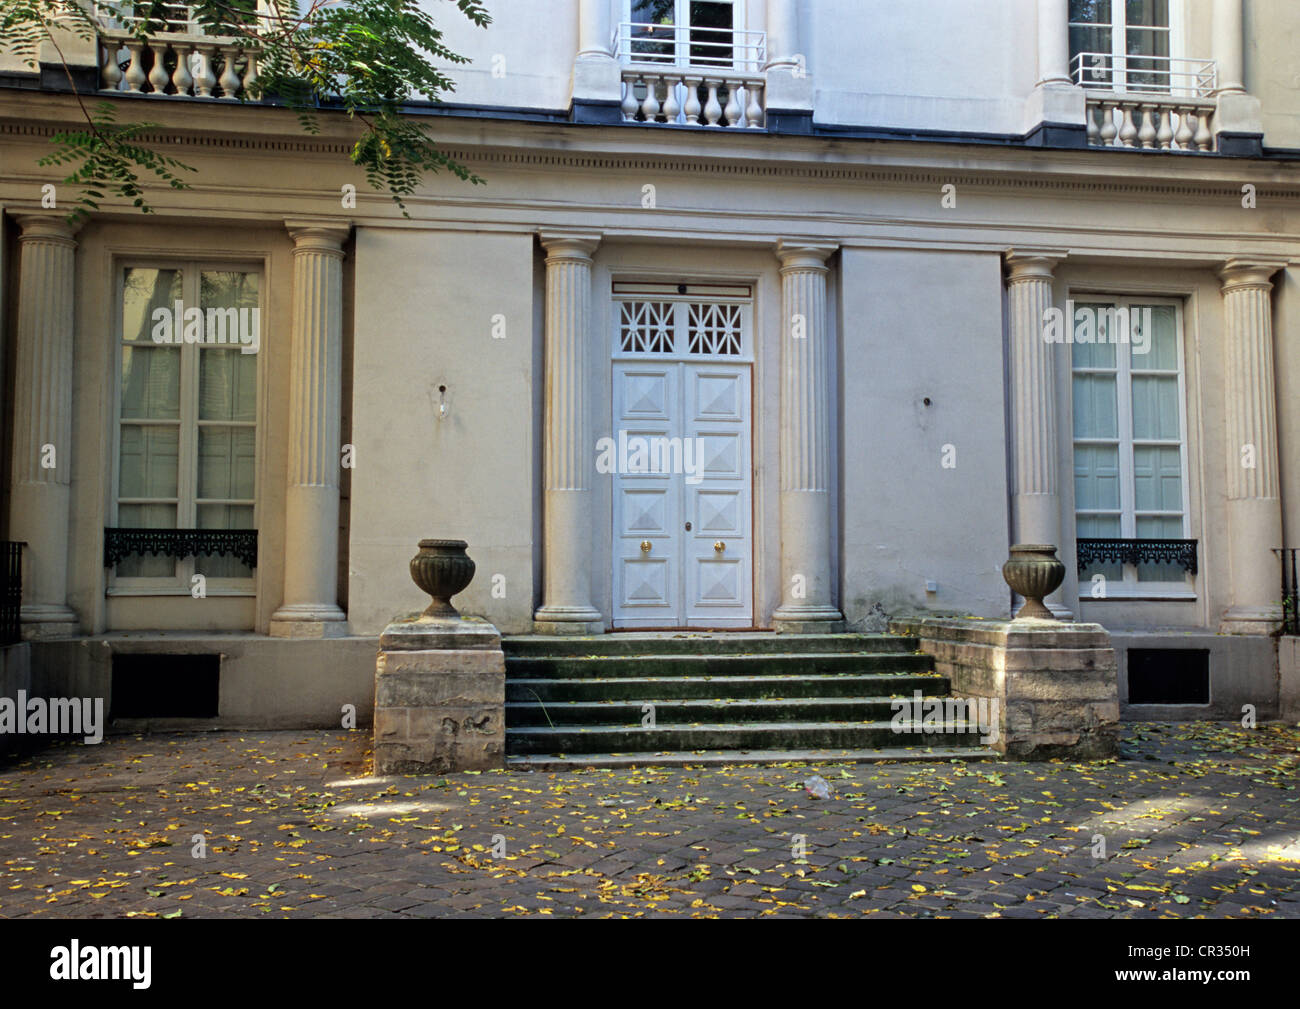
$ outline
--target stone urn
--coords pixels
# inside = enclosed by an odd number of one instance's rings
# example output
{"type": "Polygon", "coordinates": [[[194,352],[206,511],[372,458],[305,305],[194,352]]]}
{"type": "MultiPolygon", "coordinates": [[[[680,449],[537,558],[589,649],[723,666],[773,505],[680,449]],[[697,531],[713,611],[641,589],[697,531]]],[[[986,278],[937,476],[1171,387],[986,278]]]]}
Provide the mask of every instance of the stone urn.
{"type": "Polygon", "coordinates": [[[1059,588],[1065,578],[1065,566],[1056,556],[1056,547],[1049,544],[1017,544],[1010,547],[1010,556],[1002,569],[1004,579],[1013,591],[1025,599],[1025,603],[1014,619],[1056,619],[1042,600],[1059,588]]]}
{"type": "Polygon", "coordinates": [[[466,552],[467,541],[451,539],[424,539],[419,542],[419,552],[410,562],[410,573],[417,586],[432,597],[432,603],[423,611],[422,616],[445,619],[458,619],[460,615],[450,602],[451,597],[463,591],[471,582],[475,572],[475,564],[466,552]]]}

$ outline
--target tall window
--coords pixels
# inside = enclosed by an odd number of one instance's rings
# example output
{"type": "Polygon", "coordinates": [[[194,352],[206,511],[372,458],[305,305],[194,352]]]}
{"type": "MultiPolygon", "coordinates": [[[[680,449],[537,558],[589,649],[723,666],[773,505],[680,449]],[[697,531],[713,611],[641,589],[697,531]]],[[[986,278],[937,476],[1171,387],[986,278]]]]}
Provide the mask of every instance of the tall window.
{"type": "MultiPolygon", "coordinates": [[[[661,62],[678,65],[732,67],[736,58],[734,29],[739,28],[734,0],[630,0],[628,9],[632,26],[631,58],[637,62],[661,62]]],[[[751,54],[739,53],[742,60],[751,54]]]]}
{"type": "Polygon", "coordinates": [[[1072,69],[1083,86],[1120,90],[1167,92],[1171,89],[1170,70],[1170,0],[1069,0],[1069,29],[1072,69]]]}
{"type": "MultiPolygon", "coordinates": [[[[1150,541],[1185,540],[1189,535],[1181,313],[1178,304],[1147,299],[1105,298],[1076,303],[1072,346],[1074,474],[1077,537],[1150,541]]],[[[1092,564],[1080,572],[1081,591],[1086,597],[1093,575],[1100,574],[1120,592],[1152,590],[1162,585],[1187,590],[1187,574],[1175,560],[1111,560],[1092,564]]],[[[1145,559],[1159,552],[1154,549],[1142,552],[1145,559]]]]}
{"type": "MultiPolygon", "coordinates": [[[[162,267],[130,266],[121,273],[119,422],[115,482],[117,527],[188,530],[254,529],[256,453],[257,350],[261,343],[259,272],[189,263],[162,267]]],[[[249,587],[253,569],[233,556],[204,555],[185,557],[142,553],[123,558],[116,567],[116,585],[162,587],[168,582],[189,589],[194,574],[231,582],[231,587],[249,587]]]]}

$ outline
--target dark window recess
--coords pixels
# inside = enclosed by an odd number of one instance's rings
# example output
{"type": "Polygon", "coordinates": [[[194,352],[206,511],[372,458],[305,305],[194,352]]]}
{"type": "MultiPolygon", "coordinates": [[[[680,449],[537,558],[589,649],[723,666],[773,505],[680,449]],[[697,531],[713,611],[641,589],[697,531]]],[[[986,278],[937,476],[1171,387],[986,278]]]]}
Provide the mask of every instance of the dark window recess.
{"type": "Polygon", "coordinates": [[[114,654],[112,658],[112,697],[110,718],[213,718],[218,717],[220,654],[114,654]]]}
{"type": "Polygon", "coordinates": [[[1128,704],[1209,704],[1209,651],[1199,649],[1128,649],[1127,654],[1128,682],[1128,704]]]}

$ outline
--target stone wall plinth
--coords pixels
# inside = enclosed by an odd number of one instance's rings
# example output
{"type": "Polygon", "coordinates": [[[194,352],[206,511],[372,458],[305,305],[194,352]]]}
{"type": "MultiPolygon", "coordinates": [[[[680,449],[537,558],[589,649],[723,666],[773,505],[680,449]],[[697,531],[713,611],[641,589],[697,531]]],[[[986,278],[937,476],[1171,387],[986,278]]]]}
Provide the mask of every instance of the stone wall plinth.
{"type": "Polygon", "coordinates": [[[890,630],[920,638],[921,650],[934,657],[937,672],[949,678],[954,698],[985,698],[997,702],[999,733],[991,745],[1007,757],[1018,759],[1097,759],[1115,754],[1119,719],[1117,663],[1109,634],[1101,625],[1028,620],[1008,621],[949,618],[915,618],[891,621],[890,630]]]}
{"type": "Polygon", "coordinates": [[[376,774],[446,773],[456,771],[502,768],[505,763],[505,663],[499,634],[493,625],[479,618],[435,619],[412,613],[389,624],[381,636],[375,676],[374,757],[376,774]]]}

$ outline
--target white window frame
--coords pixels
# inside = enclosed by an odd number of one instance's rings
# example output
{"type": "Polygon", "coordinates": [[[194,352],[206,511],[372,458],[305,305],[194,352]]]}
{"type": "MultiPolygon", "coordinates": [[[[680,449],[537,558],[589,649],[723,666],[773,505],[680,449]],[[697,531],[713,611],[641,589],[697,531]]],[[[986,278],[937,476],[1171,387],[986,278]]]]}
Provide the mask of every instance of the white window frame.
{"type": "MultiPolygon", "coordinates": [[[[1088,86],[1088,90],[1122,92],[1127,91],[1127,40],[1128,26],[1125,0],[1111,0],[1111,67],[1111,83],[1109,88],[1093,83],[1088,86]]],[[[1186,25],[1183,0],[1169,0],[1169,24],[1167,30],[1169,57],[1172,67],[1184,58],[1184,31],[1186,25]]],[[[1101,23],[1067,21],[1067,30],[1077,27],[1104,27],[1101,23]]],[[[1071,54],[1070,59],[1072,73],[1076,54],[1071,54]]],[[[1146,26],[1134,26],[1142,30],[1151,30],[1146,26]]],[[[1173,93],[1178,93],[1180,89],[1172,86],[1173,93]]]]}
{"type": "Polygon", "coordinates": [[[664,361],[753,363],[753,317],[754,285],[748,282],[708,281],[680,285],[672,282],[615,280],[612,284],[612,360],[659,360],[664,361]],[[739,355],[693,354],[686,351],[688,327],[689,307],[693,304],[707,305],[711,304],[740,306],[741,351],[739,355]],[[673,304],[673,331],[674,346],[671,352],[659,353],[624,351],[621,344],[621,305],[628,302],[660,302],[673,304]]]}
{"type": "MultiPolygon", "coordinates": [[[[1070,346],[1070,390],[1071,473],[1072,488],[1074,447],[1081,444],[1117,445],[1119,450],[1120,492],[1120,539],[1135,539],[1137,519],[1134,446],[1171,445],[1169,440],[1134,439],[1132,423],[1132,381],[1134,374],[1168,377],[1173,373],[1165,369],[1132,368],[1131,355],[1126,344],[1117,344],[1115,369],[1075,367],[1070,346]],[[1115,374],[1116,380],[1118,439],[1078,438],[1074,435],[1073,377],[1080,374],[1115,374]]],[[[1128,312],[1135,306],[1166,305],[1174,308],[1178,390],[1182,536],[1177,538],[1192,539],[1191,500],[1189,481],[1189,459],[1184,321],[1185,304],[1182,299],[1156,296],[1128,295],[1082,291],[1069,293],[1073,304],[1107,304],[1128,312]]],[[[1107,580],[1105,598],[1095,600],[1091,594],[1091,581],[1079,576],[1079,597],[1081,602],[1099,602],[1116,599],[1196,599],[1196,577],[1187,573],[1179,581],[1138,581],[1136,565],[1124,563],[1122,581],[1107,580]]],[[[1081,509],[1074,498],[1075,539],[1078,540],[1078,517],[1081,510],[1089,515],[1114,514],[1114,510],[1081,509]]],[[[1066,321],[1069,331],[1073,333],[1074,319],[1066,321]]]]}
{"type": "MultiPolygon", "coordinates": [[[[660,66],[671,65],[684,68],[693,66],[690,61],[690,0],[674,0],[674,10],[673,33],[675,58],[670,65],[667,60],[655,60],[653,65],[660,66]]],[[[748,38],[743,34],[746,30],[746,11],[747,3],[743,0],[710,0],[710,2],[728,3],[732,8],[732,28],[733,34],[732,64],[735,69],[748,60],[747,53],[739,53],[736,40],[748,38]]],[[[632,23],[632,0],[621,0],[621,23],[632,23]]],[[[718,70],[726,72],[728,68],[719,66],[718,70]]]]}
{"type": "MultiPolygon", "coordinates": [[[[115,261],[113,300],[114,322],[111,470],[108,526],[118,528],[122,418],[123,318],[125,273],[130,269],[180,270],[182,275],[182,300],[185,305],[199,305],[199,279],[203,271],[245,272],[258,274],[258,320],[266,320],[266,263],[254,259],[223,261],[197,258],[135,257],[115,261]]],[[[198,427],[199,346],[181,343],[180,402],[176,529],[194,529],[197,523],[198,427]]],[[[106,590],[107,596],[191,596],[196,557],[175,558],[175,576],[139,577],[119,576],[115,568],[109,569],[106,590]]],[[[201,422],[221,426],[251,427],[254,432],[255,455],[253,499],[253,529],[260,529],[260,472],[263,454],[262,433],[264,366],[258,361],[255,413],[253,422],[217,421],[201,422]]],[[[256,597],[258,567],[246,578],[225,578],[206,576],[206,596],[256,597]]],[[[259,357],[265,346],[265,334],[259,323],[259,357]]]]}

